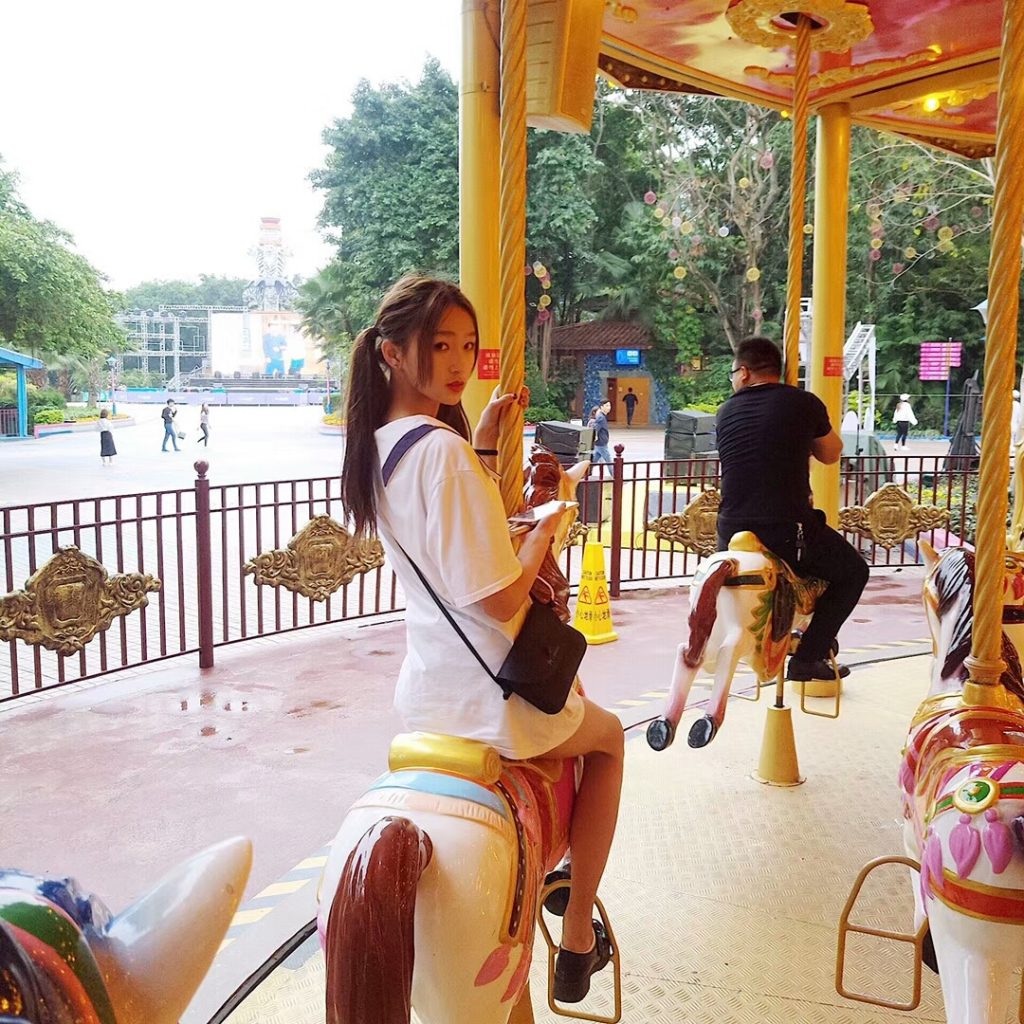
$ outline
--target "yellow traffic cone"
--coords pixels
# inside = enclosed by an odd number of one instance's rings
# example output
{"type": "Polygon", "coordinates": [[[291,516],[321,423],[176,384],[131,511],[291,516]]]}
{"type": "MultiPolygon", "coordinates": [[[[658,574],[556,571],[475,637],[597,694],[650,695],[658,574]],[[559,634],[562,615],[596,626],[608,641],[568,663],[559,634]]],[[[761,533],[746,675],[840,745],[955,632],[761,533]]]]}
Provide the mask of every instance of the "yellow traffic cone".
{"type": "Polygon", "coordinates": [[[612,625],[609,596],[604,566],[604,551],[600,543],[588,540],[584,549],[581,578],[573,624],[587,639],[588,644],[598,644],[607,643],[618,639],[612,625]]]}

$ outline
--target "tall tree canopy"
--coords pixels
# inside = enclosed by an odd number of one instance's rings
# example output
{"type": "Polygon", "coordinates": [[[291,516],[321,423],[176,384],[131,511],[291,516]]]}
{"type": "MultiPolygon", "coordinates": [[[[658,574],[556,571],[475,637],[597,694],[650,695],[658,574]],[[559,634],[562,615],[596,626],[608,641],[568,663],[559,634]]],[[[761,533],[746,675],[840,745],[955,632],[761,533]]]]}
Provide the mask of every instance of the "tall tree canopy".
{"type": "Polygon", "coordinates": [[[103,288],[99,273],[80,255],[72,250],[70,236],[52,223],[34,218],[17,196],[17,177],[0,166],[0,339],[8,346],[25,350],[42,359],[67,353],[86,357],[115,350],[123,343],[123,334],[112,318],[119,305],[119,297],[103,288]]]}
{"type": "Polygon", "coordinates": [[[198,282],[182,280],[156,280],[143,282],[125,291],[123,308],[127,310],[154,309],[160,306],[206,305],[217,306],[243,305],[243,291],[249,283],[246,279],[204,274],[199,274],[198,282]]]}

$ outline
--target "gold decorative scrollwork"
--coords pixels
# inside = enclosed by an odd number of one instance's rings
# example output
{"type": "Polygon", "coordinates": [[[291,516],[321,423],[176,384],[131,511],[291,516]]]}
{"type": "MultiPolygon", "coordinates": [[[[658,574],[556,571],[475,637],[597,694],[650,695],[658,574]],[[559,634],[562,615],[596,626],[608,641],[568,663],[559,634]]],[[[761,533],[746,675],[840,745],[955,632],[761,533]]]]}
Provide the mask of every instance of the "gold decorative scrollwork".
{"type": "MultiPolygon", "coordinates": [[[[810,77],[810,89],[813,91],[845,84],[855,79],[862,80],[882,75],[891,71],[902,70],[934,62],[939,59],[939,55],[927,48],[897,58],[876,60],[860,64],[845,65],[818,72],[810,77]]],[[[794,80],[793,72],[772,70],[762,66],[752,65],[745,68],[745,74],[792,88],[794,80]]]]}
{"type": "Polygon", "coordinates": [[[870,495],[864,506],[853,506],[842,508],[839,514],[840,528],[869,539],[887,549],[891,549],[927,530],[948,525],[950,515],[949,510],[930,505],[916,505],[904,489],[893,483],[888,483],[870,495]]]}
{"type": "Polygon", "coordinates": [[[722,500],[718,489],[708,488],[694,499],[679,514],[665,514],[649,522],[646,527],[661,539],[681,544],[694,550],[704,557],[717,550],[717,514],[722,500]]]}
{"type": "Polygon", "coordinates": [[[566,537],[565,547],[570,547],[579,542],[585,542],[589,534],[589,527],[577,518],[570,527],[566,537]]]}
{"type": "Polygon", "coordinates": [[[810,38],[811,50],[841,53],[847,51],[870,35],[874,27],[867,5],[849,0],[810,0],[805,4],[791,0],[733,0],[725,14],[729,24],[739,37],[748,42],[771,49],[793,46],[795,42],[795,26],[783,20],[783,15],[802,14],[811,19],[815,26],[810,38]]]}
{"type": "Polygon", "coordinates": [[[384,550],[378,539],[357,540],[327,514],[313,517],[289,542],[286,549],[277,549],[259,554],[244,565],[244,573],[253,576],[257,584],[282,587],[316,601],[323,601],[356,576],[384,566],[384,550]]]}
{"type": "Polygon", "coordinates": [[[109,576],[103,565],[74,546],[61,548],[26,582],[24,591],[17,591],[0,598],[0,640],[21,639],[30,645],[41,646],[66,656],[79,652],[99,633],[108,629],[114,619],[148,605],[148,593],[160,590],[161,581],[148,574],[132,573],[109,576]]]}

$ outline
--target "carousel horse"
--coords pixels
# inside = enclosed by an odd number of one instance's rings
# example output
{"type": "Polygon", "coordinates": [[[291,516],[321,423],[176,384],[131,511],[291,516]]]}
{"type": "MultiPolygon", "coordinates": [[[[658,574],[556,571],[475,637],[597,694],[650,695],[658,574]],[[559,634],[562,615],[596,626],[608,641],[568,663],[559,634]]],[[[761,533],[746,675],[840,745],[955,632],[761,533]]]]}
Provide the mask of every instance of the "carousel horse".
{"type": "Polygon", "coordinates": [[[714,685],[706,713],[692,724],[687,741],[692,748],[708,745],[722,726],[732,683],[739,661],[747,663],[755,673],[758,686],[778,677],[790,652],[792,632],[807,627],[816,599],[826,589],[824,581],[796,576],[784,561],[765,548],[753,533],[741,532],[732,537],[727,552],[718,552],[699,562],[690,590],[689,636],[686,643],[678,645],[671,687],[663,715],[649,724],[647,742],[656,750],[665,750],[673,741],[693,683],[702,668],[714,673],[714,685]]]}
{"type": "Polygon", "coordinates": [[[968,674],[964,662],[972,647],[974,553],[953,547],[939,554],[922,542],[928,569],[924,590],[924,604],[936,652],[929,692],[913,718],[899,773],[906,854],[920,863],[919,881],[914,887],[917,929],[928,919],[924,960],[939,972],[949,1024],[995,1024],[1004,1020],[1012,984],[1020,981],[1017,971],[1024,963],[1024,686],[1018,653],[1024,640],[1024,557],[1007,553],[1004,579],[1002,656],[1007,666],[1001,680],[1000,706],[966,705],[960,695],[968,674]]]}
{"type": "MultiPolygon", "coordinates": [[[[525,1004],[518,1010],[531,1020],[527,985],[539,901],[546,878],[565,856],[575,790],[576,760],[505,761],[486,744],[451,736],[417,733],[396,736],[390,748],[389,769],[350,809],[334,841],[322,881],[318,925],[327,963],[327,1024],[408,1024],[412,1008],[421,1024],[505,1024],[520,998],[525,1004]]],[[[571,500],[590,466],[584,461],[566,472],[548,450],[534,446],[526,473],[526,508],[552,500],[571,500]]],[[[568,621],[568,583],[555,560],[568,538],[573,516],[565,515],[534,586],[539,600],[553,602],[563,621],[568,621]]]]}
{"type": "Polygon", "coordinates": [[[126,910],[114,917],[97,897],[83,894],[72,879],[48,880],[17,871],[0,870],[0,1021],[24,1024],[176,1024],[203,979],[232,920],[246,884],[252,860],[251,842],[234,838],[212,847],[181,864],[126,910]]]}

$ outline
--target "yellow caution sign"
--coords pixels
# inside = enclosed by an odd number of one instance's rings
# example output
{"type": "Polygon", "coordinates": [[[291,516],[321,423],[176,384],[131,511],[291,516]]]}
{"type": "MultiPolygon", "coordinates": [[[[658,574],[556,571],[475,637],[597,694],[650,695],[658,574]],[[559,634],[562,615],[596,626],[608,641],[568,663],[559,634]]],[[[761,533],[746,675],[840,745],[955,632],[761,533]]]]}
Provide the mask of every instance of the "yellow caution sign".
{"type": "Polygon", "coordinates": [[[582,565],[582,573],[573,626],[586,637],[588,644],[599,644],[606,643],[619,639],[613,628],[604,564],[604,549],[600,543],[588,540],[585,546],[582,565]]]}

